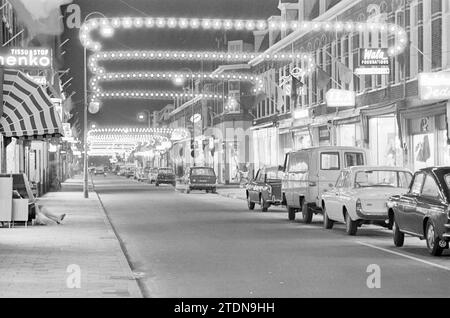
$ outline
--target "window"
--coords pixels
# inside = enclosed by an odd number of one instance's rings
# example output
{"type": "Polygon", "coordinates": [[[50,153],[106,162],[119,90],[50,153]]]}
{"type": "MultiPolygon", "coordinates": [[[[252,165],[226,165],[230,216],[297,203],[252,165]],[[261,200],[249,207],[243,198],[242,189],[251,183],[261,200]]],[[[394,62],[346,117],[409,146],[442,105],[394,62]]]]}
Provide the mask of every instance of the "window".
{"type": "Polygon", "coordinates": [[[321,153],[321,170],[340,170],[340,166],[339,153],[321,153]]]}
{"type": "Polygon", "coordinates": [[[303,152],[298,152],[300,153],[295,153],[290,156],[289,161],[289,167],[288,171],[291,172],[306,172],[309,170],[308,161],[308,154],[303,152]]]}
{"type": "Polygon", "coordinates": [[[423,188],[422,193],[422,195],[427,197],[434,198],[440,198],[440,194],[439,196],[440,191],[439,187],[434,179],[431,175],[427,175],[423,188]]]}
{"type": "Polygon", "coordinates": [[[424,178],[424,174],[422,173],[415,175],[414,181],[412,185],[410,193],[413,195],[420,195],[423,183],[424,178]]]}
{"type": "Polygon", "coordinates": [[[363,153],[345,153],[345,167],[360,166],[364,165],[364,157],[363,153]]]}
{"type": "Polygon", "coordinates": [[[373,170],[375,171],[361,171],[357,173],[355,179],[355,183],[356,187],[362,188],[369,187],[380,187],[403,188],[407,188],[409,185],[408,180],[410,180],[411,176],[409,173],[401,171],[373,170]]]}
{"type": "Polygon", "coordinates": [[[342,188],[346,178],[347,172],[343,171],[344,172],[341,172],[338,179],[337,180],[335,187],[338,188],[342,188]]]}

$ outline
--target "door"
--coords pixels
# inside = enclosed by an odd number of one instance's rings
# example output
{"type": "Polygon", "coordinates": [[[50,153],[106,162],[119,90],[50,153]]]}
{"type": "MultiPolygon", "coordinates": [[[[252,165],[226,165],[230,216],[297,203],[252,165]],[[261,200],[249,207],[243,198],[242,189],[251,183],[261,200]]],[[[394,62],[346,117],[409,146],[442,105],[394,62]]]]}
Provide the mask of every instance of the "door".
{"type": "Polygon", "coordinates": [[[421,194],[423,185],[425,178],[425,174],[421,172],[415,175],[410,191],[406,194],[400,197],[396,218],[397,218],[397,223],[401,230],[417,234],[421,234],[423,232],[417,230],[418,228],[415,222],[417,222],[417,211],[418,199],[421,194]]]}
{"type": "Polygon", "coordinates": [[[261,169],[259,170],[258,171],[256,177],[254,178],[250,184],[249,195],[252,202],[258,202],[259,200],[257,191],[259,180],[264,173],[265,172],[261,169]]]}
{"type": "Polygon", "coordinates": [[[446,205],[439,187],[435,179],[431,174],[427,174],[426,176],[421,195],[418,198],[417,208],[415,213],[413,215],[412,220],[415,229],[414,233],[421,233],[425,235],[423,227],[423,220],[426,215],[430,215],[439,216],[445,214],[446,205]]]}
{"type": "Polygon", "coordinates": [[[317,191],[316,195],[319,199],[325,190],[330,190],[334,187],[330,186],[335,184],[341,172],[341,163],[340,154],[337,150],[336,152],[319,152],[318,155],[319,164],[317,176],[317,191]]]}
{"type": "Polygon", "coordinates": [[[327,192],[327,198],[326,203],[327,213],[330,219],[338,221],[340,220],[340,216],[342,208],[339,198],[340,192],[346,181],[347,177],[347,171],[342,171],[339,176],[335,185],[331,190],[327,192]]]}

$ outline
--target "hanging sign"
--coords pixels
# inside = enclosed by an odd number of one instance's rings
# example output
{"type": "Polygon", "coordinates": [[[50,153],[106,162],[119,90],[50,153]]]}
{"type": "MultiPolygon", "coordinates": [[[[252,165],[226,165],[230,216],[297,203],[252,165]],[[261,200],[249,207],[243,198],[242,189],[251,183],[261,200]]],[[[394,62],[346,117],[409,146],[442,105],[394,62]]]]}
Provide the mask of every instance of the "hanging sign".
{"type": "Polygon", "coordinates": [[[21,69],[50,69],[52,66],[52,52],[50,48],[28,48],[12,47],[10,48],[4,48],[0,49],[0,67],[12,68],[21,69]]]}
{"type": "Polygon", "coordinates": [[[441,100],[450,99],[450,72],[437,72],[435,73],[420,73],[418,77],[419,92],[419,96],[421,100],[441,100]]]}
{"type": "Polygon", "coordinates": [[[330,107],[354,107],[356,104],[356,95],[354,91],[345,90],[337,89],[330,89],[326,94],[326,98],[327,106],[330,107]]]}
{"type": "Polygon", "coordinates": [[[366,48],[360,50],[360,55],[361,59],[360,63],[360,67],[355,70],[356,75],[390,75],[390,60],[387,48],[366,48]]]}

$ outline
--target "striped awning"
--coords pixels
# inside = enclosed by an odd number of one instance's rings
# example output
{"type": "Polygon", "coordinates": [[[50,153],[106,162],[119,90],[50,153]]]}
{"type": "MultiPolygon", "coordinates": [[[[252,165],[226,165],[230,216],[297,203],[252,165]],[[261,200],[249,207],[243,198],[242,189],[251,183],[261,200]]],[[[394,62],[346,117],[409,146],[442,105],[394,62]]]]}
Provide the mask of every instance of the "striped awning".
{"type": "Polygon", "coordinates": [[[61,120],[49,96],[41,86],[34,82],[21,72],[17,70],[4,70],[3,95],[3,114],[0,120],[0,132],[6,137],[41,138],[49,138],[62,136],[63,129],[62,128],[61,120]]]}

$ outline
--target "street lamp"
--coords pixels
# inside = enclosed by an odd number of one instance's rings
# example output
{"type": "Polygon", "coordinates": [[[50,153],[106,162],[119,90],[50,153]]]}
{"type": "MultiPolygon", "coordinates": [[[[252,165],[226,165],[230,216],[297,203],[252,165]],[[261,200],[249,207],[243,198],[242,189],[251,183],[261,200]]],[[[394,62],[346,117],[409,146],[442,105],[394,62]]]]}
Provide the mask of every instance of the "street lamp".
{"type": "Polygon", "coordinates": [[[148,128],[151,128],[151,118],[152,114],[147,110],[143,110],[142,112],[138,113],[138,115],[137,116],[139,121],[144,121],[147,116],[148,124],[148,128]]]}
{"type": "MultiPolygon", "coordinates": [[[[83,109],[84,119],[84,134],[83,138],[84,144],[84,177],[83,188],[84,198],[89,198],[88,185],[88,148],[87,144],[88,124],[88,92],[87,85],[88,87],[87,80],[87,49],[84,45],[84,105],[83,109]]],[[[101,15],[102,17],[106,19],[106,16],[100,12],[95,11],[88,14],[84,19],[85,24],[88,18],[95,14],[101,15]]],[[[107,37],[112,35],[112,33],[105,32],[101,32],[102,35],[107,37]]]]}

